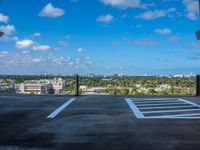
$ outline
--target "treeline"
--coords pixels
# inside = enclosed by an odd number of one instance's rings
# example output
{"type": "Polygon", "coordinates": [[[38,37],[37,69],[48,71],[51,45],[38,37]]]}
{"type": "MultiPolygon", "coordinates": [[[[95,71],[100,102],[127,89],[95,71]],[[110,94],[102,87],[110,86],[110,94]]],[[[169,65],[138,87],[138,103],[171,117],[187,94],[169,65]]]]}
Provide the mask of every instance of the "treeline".
{"type": "MultiPolygon", "coordinates": [[[[90,87],[105,87],[106,89],[103,93],[113,94],[124,95],[128,94],[131,95],[191,95],[195,93],[195,88],[196,84],[195,82],[196,78],[194,77],[170,77],[148,76],[125,76],[121,77],[113,76],[106,77],[100,76],[94,76],[90,77],[84,76],[80,76],[80,85],[82,85],[90,87]],[[162,86],[170,86],[170,88],[164,88],[162,89],[162,86]],[[159,86],[162,90],[159,90],[158,91],[159,86]]],[[[8,76],[4,75],[6,76],[0,76],[0,79],[4,79],[4,82],[9,82],[11,79],[16,81],[16,83],[21,83],[27,80],[51,79],[55,77],[59,77],[65,79],[67,84],[66,90],[65,88],[66,93],[73,93],[75,92],[76,84],[76,79],[75,75],[71,76],[53,76],[40,75],[36,76],[24,75],[18,75],[8,76]]]]}

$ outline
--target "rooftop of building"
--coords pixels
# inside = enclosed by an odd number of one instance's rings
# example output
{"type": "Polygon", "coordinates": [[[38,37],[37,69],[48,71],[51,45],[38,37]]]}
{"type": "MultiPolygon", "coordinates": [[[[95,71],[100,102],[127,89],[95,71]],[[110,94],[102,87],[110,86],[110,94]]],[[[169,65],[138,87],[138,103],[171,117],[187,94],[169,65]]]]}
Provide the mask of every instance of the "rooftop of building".
{"type": "MultiPolygon", "coordinates": [[[[120,149],[130,150],[134,149],[139,150],[159,150],[198,149],[200,146],[199,140],[200,120],[200,107],[195,106],[193,114],[195,114],[196,118],[161,118],[157,119],[137,118],[137,114],[134,114],[126,100],[128,99],[136,103],[139,99],[143,103],[153,103],[154,100],[157,103],[163,102],[168,100],[173,101],[177,101],[181,98],[186,100],[187,105],[196,104],[200,104],[200,97],[168,97],[164,96],[160,97],[144,96],[137,97],[129,96],[105,96],[101,95],[85,96],[76,97],[72,96],[58,96],[54,95],[50,96],[46,95],[0,95],[0,131],[1,135],[0,140],[0,149],[21,149],[48,150],[57,149],[62,150],[66,149],[73,150],[87,149],[98,150],[122,150],[120,149]],[[55,111],[63,105],[68,105],[55,116],[55,111]],[[47,117],[52,115],[55,117],[49,118],[47,117]]],[[[187,116],[189,115],[190,111],[186,111],[182,112],[176,112],[176,113],[187,116]]],[[[175,108],[173,109],[178,110],[183,109],[183,108],[175,108]]],[[[186,110],[190,108],[184,108],[186,110]]]]}

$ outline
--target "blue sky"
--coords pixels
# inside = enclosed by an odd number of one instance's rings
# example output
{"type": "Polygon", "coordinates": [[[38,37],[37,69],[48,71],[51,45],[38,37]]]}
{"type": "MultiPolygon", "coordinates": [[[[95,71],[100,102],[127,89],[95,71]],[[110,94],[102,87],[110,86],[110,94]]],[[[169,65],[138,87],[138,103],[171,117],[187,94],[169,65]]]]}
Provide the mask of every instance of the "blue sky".
{"type": "Polygon", "coordinates": [[[0,30],[4,31],[5,35],[0,38],[0,74],[41,74],[45,73],[50,74],[87,74],[91,73],[98,74],[112,74],[116,73],[135,74],[177,74],[200,73],[200,42],[196,40],[194,32],[200,28],[199,21],[199,13],[197,0],[101,0],[42,0],[38,1],[34,0],[2,0],[0,4],[0,30]]]}

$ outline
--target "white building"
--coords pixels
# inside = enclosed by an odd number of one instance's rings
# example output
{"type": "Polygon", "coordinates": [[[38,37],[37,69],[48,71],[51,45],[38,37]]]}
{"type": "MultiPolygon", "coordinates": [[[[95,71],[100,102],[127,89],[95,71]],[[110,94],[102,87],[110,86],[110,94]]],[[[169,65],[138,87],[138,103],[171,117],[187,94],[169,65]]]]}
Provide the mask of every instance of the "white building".
{"type": "Polygon", "coordinates": [[[25,94],[47,94],[52,88],[52,86],[50,82],[47,81],[49,80],[32,80],[30,81],[25,81],[24,83],[20,84],[20,88],[19,92],[25,94]]]}
{"type": "Polygon", "coordinates": [[[64,79],[60,78],[55,78],[52,80],[50,80],[51,85],[52,84],[54,92],[55,92],[55,94],[63,93],[65,90],[66,85],[66,81],[64,79]]]}
{"type": "Polygon", "coordinates": [[[55,78],[51,80],[28,80],[21,84],[20,83],[19,89],[19,93],[32,94],[30,93],[35,94],[47,94],[54,93],[56,94],[63,93],[65,89],[66,85],[66,83],[64,79],[60,78],[55,78]]]}

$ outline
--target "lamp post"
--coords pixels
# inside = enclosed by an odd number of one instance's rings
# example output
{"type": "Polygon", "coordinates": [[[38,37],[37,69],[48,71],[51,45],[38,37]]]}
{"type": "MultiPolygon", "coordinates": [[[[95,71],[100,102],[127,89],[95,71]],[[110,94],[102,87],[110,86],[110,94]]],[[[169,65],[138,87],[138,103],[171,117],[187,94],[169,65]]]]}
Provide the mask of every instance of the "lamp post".
{"type": "Polygon", "coordinates": [[[0,37],[4,35],[4,32],[0,31],[0,37]]]}
{"type": "MultiPolygon", "coordinates": [[[[199,30],[195,32],[197,40],[200,40],[200,30],[199,30]]],[[[198,0],[199,6],[199,11],[200,9],[200,0],[198,0]]]]}
{"type": "Polygon", "coordinates": [[[76,95],[75,93],[76,96],[80,96],[79,93],[79,75],[76,75],[76,95]]]}

